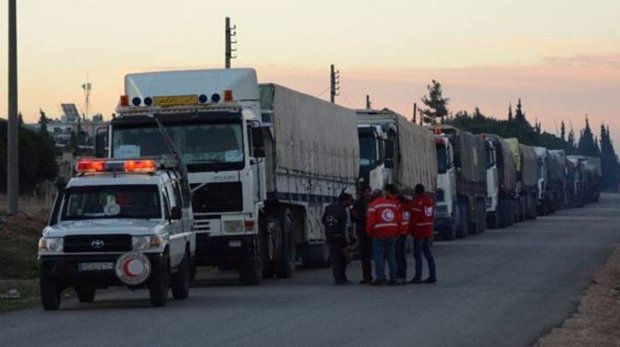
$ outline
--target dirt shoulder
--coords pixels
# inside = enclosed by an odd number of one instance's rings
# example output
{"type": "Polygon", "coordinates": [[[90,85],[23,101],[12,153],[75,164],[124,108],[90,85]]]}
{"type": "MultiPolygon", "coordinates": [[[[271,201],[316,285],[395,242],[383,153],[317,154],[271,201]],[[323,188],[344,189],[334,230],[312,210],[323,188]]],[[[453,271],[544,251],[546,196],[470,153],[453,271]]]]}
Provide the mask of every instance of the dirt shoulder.
{"type": "Polygon", "coordinates": [[[537,342],[535,346],[546,347],[589,346],[620,346],[620,245],[618,245],[606,265],[595,273],[592,283],[582,295],[577,311],[559,327],[555,328],[537,342]]]}

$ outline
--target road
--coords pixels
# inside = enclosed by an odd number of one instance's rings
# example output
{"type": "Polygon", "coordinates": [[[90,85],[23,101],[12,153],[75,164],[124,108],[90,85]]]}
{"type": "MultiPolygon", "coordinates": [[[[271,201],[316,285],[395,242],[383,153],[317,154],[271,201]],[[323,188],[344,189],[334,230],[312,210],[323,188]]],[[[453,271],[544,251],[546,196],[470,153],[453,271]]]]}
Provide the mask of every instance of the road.
{"type": "MultiPolygon", "coordinates": [[[[0,345],[9,346],[229,346],[399,346],[406,345],[429,346],[529,346],[552,327],[559,324],[574,311],[580,295],[590,281],[591,272],[603,264],[620,238],[620,195],[603,195],[600,203],[579,209],[568,210],[499,230],[489,230],[485,234],[450,242],[436,242],[435,249],[439,283],[388,287],[370,287],[363,285],[333,286],[328,269],[299,270],[293,279],[264,281],[259,287],[243,287],[233,279],[202,279],[197,282],[186,301],[170,301],[166,308],[150,308],[146,291],[102,291],[94,304],[80,304],[74,299],[65,300],[59,312],[45,312],[39,307],[0,315],[0,345]]],[[[351,265],[350,278],[359,279],[359,262],[351,265]]]]}

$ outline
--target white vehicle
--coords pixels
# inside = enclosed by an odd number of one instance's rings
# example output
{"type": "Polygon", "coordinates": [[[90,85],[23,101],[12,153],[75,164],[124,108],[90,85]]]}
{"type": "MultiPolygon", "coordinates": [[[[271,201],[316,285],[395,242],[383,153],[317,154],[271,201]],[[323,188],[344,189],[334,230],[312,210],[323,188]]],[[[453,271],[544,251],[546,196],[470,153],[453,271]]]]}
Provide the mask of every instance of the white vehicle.
{"type": "Polygon", "coordinates": [[[499,225],[499,216],[500,214],[498,209],[499,189],[496,148],[491,140],[487,139],[487,137],[484,133],[482,137],[485,143],[485,153],[487,193],[486,202],[487,225],[492,228],[497,228],[499,225]]]}
{"type": "Polygon", "coordinates": [[[187,168],[192,195],[197,241],[196,264],[238,270],[242,283],[255,285],[262,277],[292,277],[298,253],[305,264],[324,264],[328,258],[328,249],[320,219],[326,205],[335,201],[342,190],[354,193],[359,165],[359,149],[354,111],[324,101],[271,83],[259,86],[254,69],[219,69],[215,70],[172,71],[132,74],[125,76],[125,93],[115,119],[111,123],[109,156],[117,158],[132,155],[159,155],[167,151],[160,129],[164,129],[187,168]]]}
{"type": "Polygon", "coordinates": [[[551,211],[551,201],[548,190],[548,150],[544,147],[534,147],[537,159],[537,211],[538,215],[548,215],[551,211]]]}
{"type": "Polygon", "coordinates": [[[425,128],[409,121],[404,117],[388,109],[379,110],[367,109],[357,110],[358,122],[358,132],[360,148],[360,178],[362,185],[366,185],[373,189],[383,189],[386,184],[393,184],[399,189],[411,194],[416,184],[423,184],[427,192],[434,194],[436,184],[437,166],[433,135],[425,128]]]}
{"type": "Polygon", "coordinates": [[[40,294],[44,310],[57,310],[60,305],[62,290],[73,286],[80,302],[93,302],[97,289],[111,286],[126,286],[130,288],[148,287],[152,306],[165,306],[171,287],[174,299],[187,299],[189,292],[190,273],[196,245],[195,234],[192,230],[193,219],[187,184],[171,160],[144,159],[120,160],[86,159],[78,161],[77,173],[59,193],[48,223],[39,242],[38,255],[40,274],[40,294]]]}

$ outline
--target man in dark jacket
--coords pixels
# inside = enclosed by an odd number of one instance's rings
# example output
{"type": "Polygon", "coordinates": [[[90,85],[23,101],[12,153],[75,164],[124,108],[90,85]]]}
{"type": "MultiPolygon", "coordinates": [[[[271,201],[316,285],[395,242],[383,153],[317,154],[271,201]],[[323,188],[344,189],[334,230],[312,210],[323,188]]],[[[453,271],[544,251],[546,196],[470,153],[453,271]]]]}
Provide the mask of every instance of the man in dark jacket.
{"type": "Polygon", "coordinates": [[[361,196],[355,203],[353,207],[353,215],[355,223],[356,235],[358,239],[360,257],[362,268],[363,278],[359,283],[368,283],[372,282],[372,267],[371,263],[372,257],[372,239],[366,234],[366,214],[368,205],[372,199],[371,189],[368,185],[361,188],[361,196]]]}
{"type": "Polygon", "coordinates": [[[348,261],[345,255],[347,248],[347,235],[350,218],[348,209],[353,200],[351,195],[347,193],[341,193],[337,203],[332,204],[327,207],[322,218],[322,222],[325,228],[325,233],[330,251],[331,265],[335,283],[338,285],[350,283],[346,276],[346,268],[348,261]]]}

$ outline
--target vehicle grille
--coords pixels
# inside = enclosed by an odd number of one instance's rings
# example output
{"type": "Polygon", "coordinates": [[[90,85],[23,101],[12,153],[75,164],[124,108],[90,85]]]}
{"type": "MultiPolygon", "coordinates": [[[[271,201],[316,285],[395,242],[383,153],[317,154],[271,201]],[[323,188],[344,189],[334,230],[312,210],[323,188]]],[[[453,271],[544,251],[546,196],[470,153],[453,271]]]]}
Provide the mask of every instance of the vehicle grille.
{"type": "MultiPolygon", "coordinates": [[[[193,192],[192,199],[192,203],[193,211],[199,213],[227,212],[236,211],[241,211],[243,207],[242,187],[241,182],[226,182],[224,183],[210,183],[193,192]]],[[[192,189],[198,185],[200,184],[193,184],[192,189]]]]}
{"type": "Polygon", "coordinates": [[[64,237],[64,252],[68,253],[81,252],[124,252],[132,250],[132,239],[131,235],[125,234],[113,234],[111,235],[72,235],[64,237]]]}

